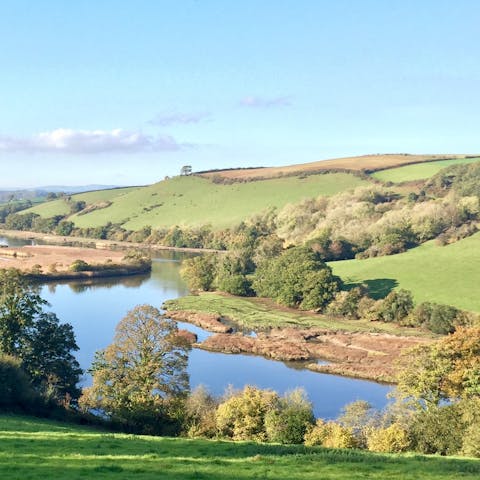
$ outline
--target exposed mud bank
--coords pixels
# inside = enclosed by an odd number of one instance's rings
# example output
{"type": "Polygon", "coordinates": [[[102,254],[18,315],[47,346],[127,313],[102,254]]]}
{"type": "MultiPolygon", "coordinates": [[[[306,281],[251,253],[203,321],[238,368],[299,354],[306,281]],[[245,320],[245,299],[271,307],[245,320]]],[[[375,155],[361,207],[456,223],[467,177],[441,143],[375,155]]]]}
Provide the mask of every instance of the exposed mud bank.
{"type": "Polygon", "coordinates": [[[174,311],[165,313],[170,318],[191,323],[216,333],[195,346],[199,348],[216,352],[236,354],[254,354],[281,361],[302,361],[308,369],[318,372],[336,374],[371,380],[394,383],[397,372],[397,360],[403,350],[431,340],[409,337],[375,333],[346,332],[312,328],[307,329],[287,328],[275,328],[268,331],[257,332],[256,337],[235,333],[229,326],[222,324],[222,318],[218,315],[185,311],[174,311]]]}

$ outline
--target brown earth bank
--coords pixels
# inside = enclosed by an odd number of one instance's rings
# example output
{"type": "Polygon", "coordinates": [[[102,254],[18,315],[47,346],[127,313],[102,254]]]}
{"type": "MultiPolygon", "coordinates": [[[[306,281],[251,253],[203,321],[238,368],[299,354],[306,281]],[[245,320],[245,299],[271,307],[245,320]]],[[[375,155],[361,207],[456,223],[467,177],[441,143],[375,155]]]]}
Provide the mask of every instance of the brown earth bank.
{"type": "Polygon", "coordinates": [[[101,250],[90,248],[46,245],[37,246],[9,247],[0,248],[0,268],[14,268],[19,270],[27,276],[34,279],[51,280],[133,275],[149,271],[151,267],[148,263],[141,265],[124,261],[124,255],[121,251],[101,250]],[[93,267],[92,270],[82,271],[71,271],[71,264],[80,259],[93,267]]]}
{"type": "Polygon", "coordinates": [[[307,329],[289,328],[274,328],[267,332],[257,332],[256,336],[246,336],[240,333],[225,330],[230,327],[222,324],[222,318],[216,315],[182,311],[166,312],[169,318],[192,323],[206,330],[219,332],[194,346],[211,351],[235,354],[254,354],[281,361],[302,361],[308,369],[318,372],[335,374],[390,383],[395,383],[398,368],[397,364],[402,351],[420,344],[430,342],[430,339],[375,333],[346,332],[312,328],[307,329]]]}
{"type": "Polygon", "coordinates": [[[191,311],[168,311],[167,317],[177,321],[190,323],[211,332],[218,333],[231,333],[233,329],[229,326],[222,323],[220,316],[214,314],[193,312],[191,311]]]}
{"type": "Polygon", "coordinates": [[[79,245],[90,248],[113,250],[121,250],[138,249],[156,251],[170,251],[189,252],[193,253],[197,252],[212,253],[226,253],[222,250],[197,248],[173,247],[143,243],[106,240],[102,240],[84,237],[66,236],[27,231],[8,230],[0,229],[0,235],[14,238],[30,240],[38,240],[50,244],[65,246],[79,245]]]}

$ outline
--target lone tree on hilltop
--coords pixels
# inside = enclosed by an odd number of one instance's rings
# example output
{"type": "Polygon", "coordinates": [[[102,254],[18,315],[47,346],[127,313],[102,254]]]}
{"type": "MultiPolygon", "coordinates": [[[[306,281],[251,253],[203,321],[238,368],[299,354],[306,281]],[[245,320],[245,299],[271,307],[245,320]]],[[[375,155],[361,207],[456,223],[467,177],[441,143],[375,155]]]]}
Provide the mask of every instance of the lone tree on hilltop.
{"type": "Polygon", "coordinates": [[[184,165],[186,166],[182,166],[180,173],[181,176],[187,176],[192,174],[192,166],[190,165],[184,165]]]}

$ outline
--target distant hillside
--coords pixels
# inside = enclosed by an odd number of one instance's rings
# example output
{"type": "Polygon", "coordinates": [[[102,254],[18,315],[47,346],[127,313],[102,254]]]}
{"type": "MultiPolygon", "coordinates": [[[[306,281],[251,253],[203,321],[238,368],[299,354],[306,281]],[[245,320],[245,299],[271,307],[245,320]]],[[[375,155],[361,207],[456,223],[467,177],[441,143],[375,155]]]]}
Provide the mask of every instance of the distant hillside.
{"type": "MultiPolygon", "coordinates": [[[[120,224],[128,230],[138,230],[147,225],[157,228],[176,225],[194,227],[209,225],[219,229],[237,224],[251,216],[272,207],[280,208],[289,203],[321,195],[330,196],[342,191],[354,188],[368,182],[349,173],[333,173],[321,175],[296,176],[242,183],[220,184],[199,176],[174,177],[146,187],[134,187],[85,193],[71,196],[73,201],[86,201],[86,208],[81,212],[68,216],[78,227],[95,227],[104,225],[109,222],[120,224]]],[[[46,218],[69,213],[70,207],[66,200],[60,199],[37,205],[23,213],[33,212],[46,218]]]]}
{"type": "Polygon", "coordinates": [[[336,170],[357,171],[371,172],[404,165],[441,160],[466,158],[466,154],[425,154],[421,155],[409,154],[376,154],[319,161],[309,163],[292,165],[281,167],[274,167],[243,169],[235,169],[200,172],[201,175],[208,178],[221,178],[235,180],[273,178],[280,176],[307,173],[336,170]]]}

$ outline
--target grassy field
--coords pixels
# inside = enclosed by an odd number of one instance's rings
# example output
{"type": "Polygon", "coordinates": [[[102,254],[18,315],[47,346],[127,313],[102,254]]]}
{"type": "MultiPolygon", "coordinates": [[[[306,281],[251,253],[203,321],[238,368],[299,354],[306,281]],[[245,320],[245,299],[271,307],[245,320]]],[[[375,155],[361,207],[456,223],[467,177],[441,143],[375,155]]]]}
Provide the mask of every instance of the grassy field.
{"type": "MultiPolygon", "coordinates": [[[[101,190],[82,193],[71,196],[74,201],[85,201],[88,205],[103,201],[111,201],[115,198],[119,197],[135,190],[140,187],[128,187],[122,188],[101,190]]],[[[69,213],[70,208],[65,200],[61,199],[58,199],[40,204],[22,212],[23,213],[27,213],[32,212],[46,218],[52,217],[58,215],[65,215],[69,213]]]]}
{"type": "Polygon", "coordinates": [[[350,283],[367,282],[376,296],[383,296],[392,288],[398,286],[412,291],[416,301],[430,301],[452,305],[465,310],[480,312],[480,296],[478,290],[480,282],[480,232],[472,236],[450,245],[440,246],[433,241],[428,242],[416,248],[400,254],[361,260],[349,260],[329,263],[335,273],[350,283]]]}
{"type": "Polygon", "coordinates": [[[411,154],[375,154],[373,155],[367,155],[332,159],[300,164],[277,167],[239,169],[223,170],[204,172],[202,175],[206,177],[219,177],[238,180],[245,179],[274,178],[283,175],[291,175],[301,173],[307,173],[322,171],[342,170],[359,171],[373,171],[381,169],[397,167],[403,165],[414,163],[429,161],[433,159],[439,159],[464,158],[465,155],[444,154],[440,155],[429,155],[425,154],[421,155],[411,154]]]}
{"type": "Polygon", "coordinates": [[[350,450],[333,450],[314,447],[269,445],[246,442],[229,442],[113,434],[75,426],[27,417],[0,415],[0,478],[11,480],[34,480],[38,479],[73,480],[79,479],[126,480],[134,479],[143,480],[164,479],[187,480],[201,479],[216,480],[224,479],[235,480],[265,479],[288,480],[355,480],[366,479],[431,480],[478,479],[480,474],[480,461],[472,459],[432,457],[416,455],[386,455],[350,450]]]}
{"type": "Polygon", "coordinates": [[[212,313],[227,317],[236,323],[247,328],[256,329],[275,327],[315,327],[327,329],[360,332],[380,332],[401,335],[426,335],[426,333],[416,329],[402,327],[389,323],[373,322],[358,320],[350,320],[342,318],[332,319],[322,315],[279,307],[271,301],[266,299],[238,297],[211,292],[203,292],[198,295],[191,295],[168,301],[164,303],[168,310],[188,310],[198,312],[212,313]]]}
{"type": "Polygon", "coordinates": [[[480,157],[475,158],[465,158],[446,160],[441,160],[433,162],[429,162],[403,166],[379,171],[372,174],[372,177],[385,182],[401,183],[402,182],[420,180],[430,178],[447,166],[463,163],[473,163],[479,161],[480,157]]]}
{"type": "MultiPolygon", "coordinates": [[[[270,207],[282,207],[289,202],[297,202],[305,198],[321,195],[331,195],[367,183],[354,175],[343,173],[334,174],[314,175],[304,178],[290,177],[261,181],[226,185],[213,183],[209,180],[197,176],[177,177],[148,186],[124,191],[108,198],[92,198],[95,192],[73,196],[75,200],[83,200],[89,203],[107,199],[113,202],[111,206],[82,215],[74,215],[69,218],[79,227],[94,227],[103,225],[109,222],[122,224],[126,229],[137,230],[147,225],[157,228],[178,225],[191,227],[211,224],[215,228],[222,228],[237,224],[254,214],[261,212],[270,207]]],[[[65,213],[66,203],[54,201],[30,210],[43,216],[65,213]]]]}

